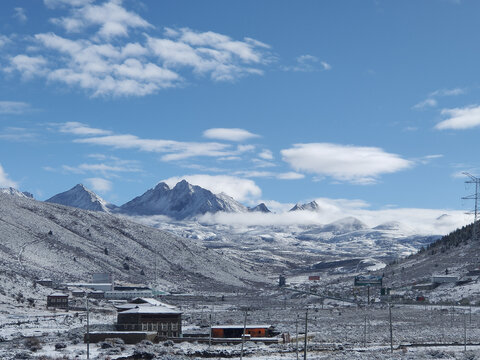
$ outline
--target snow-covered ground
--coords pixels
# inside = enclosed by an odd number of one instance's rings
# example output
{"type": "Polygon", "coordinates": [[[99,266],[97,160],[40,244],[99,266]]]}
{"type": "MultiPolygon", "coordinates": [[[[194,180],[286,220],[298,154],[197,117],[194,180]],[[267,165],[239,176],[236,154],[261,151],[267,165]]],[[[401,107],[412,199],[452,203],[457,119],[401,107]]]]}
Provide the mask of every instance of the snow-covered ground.
{"type": "MultiPolygon", "coordinates": [[[[368,307],[359,307],[330,300],[323,303],[316,297],[276,290],[262,291],[264,292],[227,294],[222,302],[220,293],[216,294],[216,301],[212,297],[178,300],[175,305],[180,306],[183,312],[183,333],[208,333],[211,318],[212,324],[242,324],[247,309],[247,323],[273,324],[280,333],[288,333],[295,339],[297,323],[299,334],[304,332],[306,311],[308,307],[308,359],[415,359],[432,358],[455,359],[475,359],[480,357],[480,308],[443,306],[439,305],[393,305],[392,312],[393,353],[390,352],[390,330],[389,309],[386,304],[375,304],[368,307]],[[467,352],[463,353],[465,339],[467,344],[467,352]]],[[[85,329],[85,312],[46,310],[41,299],[47,289],[40,287],[23,295],[35,298],[35,307],[21,302],[8,306],[10,294],[1,295],[2,309],[0,320],[1,337],[0,359],[86,359],[86,345],[82,340],[85,329]]],[[[212,345],[186,342],[176,344],[165,342],[154,344],[145,342],[135,345],[114,345],[90,344],[90,359],[134,359],[133,354],[152,355],[151,359],[199,359],[207,357],[240,359],[241,344],[224,344],[212,345]]],[[[291,359],[296,357],[296,341],[290,343],[269,344],[246,342],[244,359],[291,359]]],[[[115,315],[110,304],[99,300],[92,308],[90,320],[92,329],[107,328],[115,322],[115,315]]],[[[299,343],[300,358],[303,356],[303,339],[299,343]]],[[[13,282],[4,285],[13,286],[13,282]]]]}

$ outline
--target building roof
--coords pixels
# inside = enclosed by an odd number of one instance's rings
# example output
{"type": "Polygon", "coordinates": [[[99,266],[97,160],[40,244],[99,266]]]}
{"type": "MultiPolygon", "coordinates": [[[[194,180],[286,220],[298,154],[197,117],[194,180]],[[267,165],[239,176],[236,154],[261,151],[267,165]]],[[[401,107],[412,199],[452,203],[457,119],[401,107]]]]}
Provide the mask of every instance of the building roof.
{"type": "Polygon", "coordinates": [[[47,296],[58,297],[67,297],[70,295],[63,293],[58,292],[56,293],[52,293],[47,296]]]}
{"type": "Polygon", "coordinates": [[[135,306],[137,307],[119,313],[119,315],[124,314],[182,314],[182,312],[174,309],[161,306],[135,306]]]}
{"type": "Polygon", "coordinates": [[[142,303],[147,304],[153,306],[163,306],[169,308],[176,309],[176,307],[172,305],[164,303],[153,298],[141,297],[137,297],[139,298],[132,299],[130,302],[131,304],[136,305],[142,305],[142,303]]]}
{"type": "Polygon", "coordinates": [[[178,310],[178,308],[172,305],[164,303],[152,298],[134,298],[136,299],[132,299],[129,303],[119,305],[115,305],[116,310],[127,310],[142,306],[142,307],[149,306],[158,306],[171,309],[174,310],[178,310]]]}
{"type": "MultiPolygon", "coordinates": [[[[215,325],[217,326],[212,326],[212,329],[242,329],[245,327],[242,325],[215,325]]],[[[257,329],[261,328],[261,329],[265,328],[269,328],[273,327],[273,325],[267,324],[255,324],[253,325],[246,325],[246,329],[257,329]]]]}

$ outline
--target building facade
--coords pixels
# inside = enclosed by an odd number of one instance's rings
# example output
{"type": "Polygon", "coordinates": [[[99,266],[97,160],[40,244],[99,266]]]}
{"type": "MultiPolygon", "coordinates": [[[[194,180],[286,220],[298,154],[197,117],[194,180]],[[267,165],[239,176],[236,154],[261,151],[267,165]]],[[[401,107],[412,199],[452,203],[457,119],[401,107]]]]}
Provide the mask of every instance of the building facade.
{"type": "Polygon", "coordinates": [[[182,312],[161,306],[140,306],[124,311],[118,313],[117,318],[117,331],[156,331],[160,337],[180,337],[182,333],[182,312]]]}

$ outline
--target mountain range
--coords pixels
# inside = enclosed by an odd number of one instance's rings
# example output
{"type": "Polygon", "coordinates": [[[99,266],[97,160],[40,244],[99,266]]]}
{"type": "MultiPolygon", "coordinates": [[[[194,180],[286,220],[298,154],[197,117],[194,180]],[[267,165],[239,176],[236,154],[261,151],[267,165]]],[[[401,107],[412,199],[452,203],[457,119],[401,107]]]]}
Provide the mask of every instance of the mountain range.
{"type": "MultiPolygon", "coordinates": [[[[52,197],[45,202],[59,204],[97,212],[129,217],[135,221],[167,231],[181,237],[202,241],[207,248],[224,249],[238,249],[236,257],[242,257],[246,254],[257,263],[273,262],[281,268],[285,266],[296,266],[304,261],[301,259],[313,254],[336,258],[341,257],[375,257],[379,259],[390,259],[411,254],[440,237],[434,234],[427,236],[419,235],[412,229],[397,221],[384,223],[372,228],[354,217],[346,217],[327,224],[293,225],[261,225],[249,226],[220,224],[210,217],[201,217],[207,213],[228,213],[239,214],[251,212],[267,213],[271,211],[262,203],[250,209],[225,194],[215,194],[208,190],[182,180],[171,188],[165,183],[161,182],[141,195],[120,206],[110,204],[92,191],[80,184],[67,191],[52,197]],[[298,262],[291,260],[298,255],[298,262]]],[[[305,204],[297,203],[289,212],[322,212],[317,202],[313,201],[305,204]]],[[[9,193],[18,197],[26,197],[22,192],[10,190],[9,193]]]]}
{"type": "MultiPolygon", "coordinates": [[[[80,183],[71,189],[56,195],[45,201],[87,210],[134,215],[165,215],[177,220],[190,219],[203,214],[220,212],[235,213],[256,212],[267,213],[271,212],[265,204],[261,203],[253,207],[247,207],[224,193],[215,194],[208,190],[199,186],[190,184],[186,180],[182,180],[171,189],[165,182],[161,182],[141,195],[120,206],[109,203],[80,183]]],[[[320,206],[313,200],[312,202],[304,204],[297,203],[290,211],[321,211],[320,206]]],[[[12,188],[11,193],[23,194],[12,188]]]]}

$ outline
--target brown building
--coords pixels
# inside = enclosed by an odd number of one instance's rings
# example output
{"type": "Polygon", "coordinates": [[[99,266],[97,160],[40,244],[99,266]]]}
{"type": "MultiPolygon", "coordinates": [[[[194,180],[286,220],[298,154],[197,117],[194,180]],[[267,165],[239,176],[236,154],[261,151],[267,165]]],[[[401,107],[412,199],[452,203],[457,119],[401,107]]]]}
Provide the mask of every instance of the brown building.
{"type": "Polygon", "coordinates": [[[60,293],[53,293],[47,296],[47,308],[51,307],[56,308],[67,309],[67,311],[69,307],[68,300],[69,296],[68,294],[60,293]]]}
{"type": "Polygon", "coordinates": [[[181,324],[181,318],[182,312],[174,309],[162,306],[151,306],[139,305],[137,307],[117,313],[117,330],[122,331],[156,331],[160,337],[179,337],[182,331],[181,324]]]}
{"type": "MultiPolygon", "coordinates": [[[[217,326],[212,326],[212,338],[241,338],[243,333],[244,329],[243,325],[221,325],[217,326]]],[[[250,336],[252,338],[267,337],[271,337],[275,335],[274,331],[274,327],[271,325],[247,325],[245,329],[245,334],[250,336]]]]}

